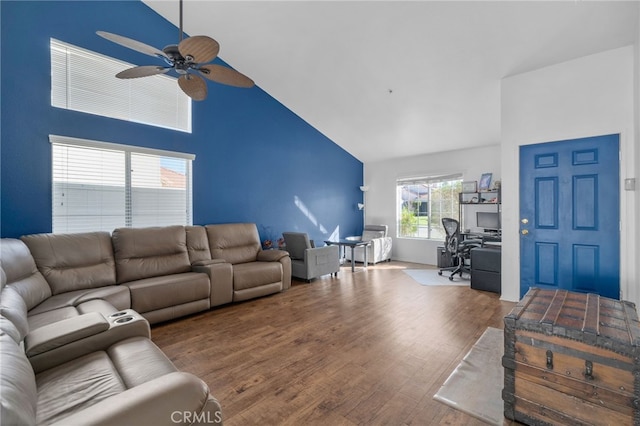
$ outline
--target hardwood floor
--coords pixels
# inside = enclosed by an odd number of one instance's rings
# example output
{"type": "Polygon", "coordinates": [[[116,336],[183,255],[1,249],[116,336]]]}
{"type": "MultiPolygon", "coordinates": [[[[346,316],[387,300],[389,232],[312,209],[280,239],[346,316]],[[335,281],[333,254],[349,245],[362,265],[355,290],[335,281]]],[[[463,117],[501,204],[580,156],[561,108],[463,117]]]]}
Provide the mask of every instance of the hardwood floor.
{"type": "Polygon", "coordinates": [[[212,393],[221,402],[225,425],[311,425],[366,425],[379,424],[402,425],[480,425],[484,423],[431,399],[434,394],[488,326],[503,328],[502,320],[515,304],[500,301],[498,295],[458,286],[422,286],[401,271],[405,268],[426,268],[422,265],[392,262],[380,264],[351,274],[349,266],[342,267],[338,277],[325,276],[308,284],[295,281],[289,291],[251,301],[231,305],[152,327],[152,339],[181,370],[191,372],[206,381],[212,393]]]}

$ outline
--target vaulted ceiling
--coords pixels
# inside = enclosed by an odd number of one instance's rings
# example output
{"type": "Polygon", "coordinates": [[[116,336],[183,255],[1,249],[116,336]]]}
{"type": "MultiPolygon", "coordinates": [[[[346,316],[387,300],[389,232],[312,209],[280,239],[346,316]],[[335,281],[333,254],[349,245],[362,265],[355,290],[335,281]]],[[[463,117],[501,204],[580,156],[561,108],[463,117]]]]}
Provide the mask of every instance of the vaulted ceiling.
{"type": "MultiPolygon", "coordinates": [[[[501,1],[218,1],[184,0],[184,31],[191,35],[209,35],[221,44],[220,57],[230,65],[253,79],[261,88],[363,162],[495,144],[500,143],[500,81],[504,77],[634,43],[639,19],[638,2],[588,1],[521,2],[501,1]]],[[[146,4],[178,27],[179,21],[178,0],[143,0],[146,4]]]]}

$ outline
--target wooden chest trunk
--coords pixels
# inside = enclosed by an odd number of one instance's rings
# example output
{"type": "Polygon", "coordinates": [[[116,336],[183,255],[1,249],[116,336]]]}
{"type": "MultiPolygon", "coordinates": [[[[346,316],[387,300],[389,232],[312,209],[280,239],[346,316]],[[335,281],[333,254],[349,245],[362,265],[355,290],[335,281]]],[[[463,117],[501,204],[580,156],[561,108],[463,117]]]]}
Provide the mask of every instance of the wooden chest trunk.
{"type": "Polygon", "coordinates": [[[597,295],[532,288],[505,318],[503,367],[505,376],[503,394],[505,417],[530,425],[640,425],[640,352],[638,348],[640,336],[638,317],[633,303],[605,298],[597,295]]]}

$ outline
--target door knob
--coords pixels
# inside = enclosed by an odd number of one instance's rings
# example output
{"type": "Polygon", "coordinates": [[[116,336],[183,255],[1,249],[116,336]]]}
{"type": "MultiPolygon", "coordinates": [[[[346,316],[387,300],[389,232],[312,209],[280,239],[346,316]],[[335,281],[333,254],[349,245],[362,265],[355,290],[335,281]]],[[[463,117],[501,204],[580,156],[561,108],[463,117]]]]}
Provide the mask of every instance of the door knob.
{"type": "Polygon", "coordinates": [[[524,229],[521,231],[522,235],[526,235],[530,232],[526,229],[524,229]]]}
{"type": "Polygon", "coordinates": [[[526,224],[528,224],[528,219],[524,218],[521,220],[521,223],[526,224]]]}

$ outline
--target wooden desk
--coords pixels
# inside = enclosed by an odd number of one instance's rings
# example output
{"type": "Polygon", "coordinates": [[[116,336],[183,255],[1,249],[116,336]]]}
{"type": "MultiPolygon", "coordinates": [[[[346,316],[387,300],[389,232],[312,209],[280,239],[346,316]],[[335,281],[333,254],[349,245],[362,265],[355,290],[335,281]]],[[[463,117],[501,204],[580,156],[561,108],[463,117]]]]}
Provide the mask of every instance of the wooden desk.
{"type": "Polygon", "coordinates": [[[481,240],[481,246],[484,247],[489,246],[499,248],[501,245],[501,234],[488,233],[476,232],[466,232],[464,233],[460,233],[461,239],[463,241],[467,239],[476,239],[481,240]]]}

